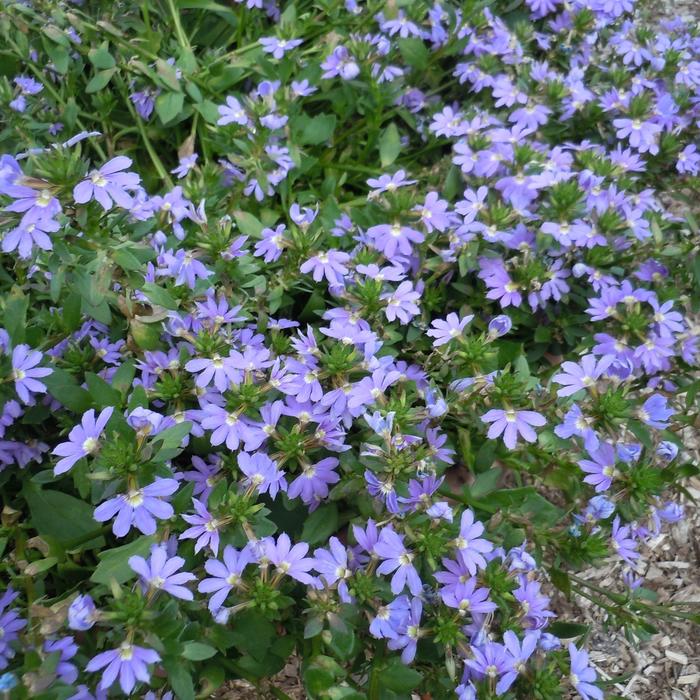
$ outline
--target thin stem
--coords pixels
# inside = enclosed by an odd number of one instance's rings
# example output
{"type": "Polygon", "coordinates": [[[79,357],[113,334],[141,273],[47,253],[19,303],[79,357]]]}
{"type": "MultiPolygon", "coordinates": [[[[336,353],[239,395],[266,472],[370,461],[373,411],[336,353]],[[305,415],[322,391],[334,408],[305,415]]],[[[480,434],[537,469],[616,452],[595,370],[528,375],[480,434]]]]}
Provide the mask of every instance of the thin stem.
{"type": "MultiPolygon", "coordinates": [[[[125,102],[137,126],[145,147],[154,166],[160,178],[166,183],[169,188],[173,188],[173,182],[168,173],[149,138],[142,119],[137,114],[130,100],[126,98],[125,102]]],[[[119,78],[120,85],[124,91],[126,88],[121,78],[119,78]]]]}

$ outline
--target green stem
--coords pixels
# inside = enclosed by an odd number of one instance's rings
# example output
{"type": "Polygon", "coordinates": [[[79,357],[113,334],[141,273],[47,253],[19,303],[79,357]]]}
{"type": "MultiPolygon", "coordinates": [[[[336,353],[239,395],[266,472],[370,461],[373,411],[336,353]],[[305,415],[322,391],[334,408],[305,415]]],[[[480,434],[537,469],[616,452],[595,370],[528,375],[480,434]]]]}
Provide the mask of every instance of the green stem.
{"type": "Polygon", "coordinates": [[[186,53],[193,53],[187,36],[181,24],[179,10],[175,7],[174,0],[168,0],[168,5],[173,21],[179,44],[186,53]]]}
{"type": "MultiPolygon", "coordinates": [[[[155,168],[159,176],[166,184],[169,188],[173,188],[173,182],[156,151],[146,131],[143,120],[138,116],[128,96],[125,102],[135,122],[143,141],[144,145],[155,168]]],[[[126,87],[120,77],[119,82],[123,92],[126,93],[126,87]]]]}

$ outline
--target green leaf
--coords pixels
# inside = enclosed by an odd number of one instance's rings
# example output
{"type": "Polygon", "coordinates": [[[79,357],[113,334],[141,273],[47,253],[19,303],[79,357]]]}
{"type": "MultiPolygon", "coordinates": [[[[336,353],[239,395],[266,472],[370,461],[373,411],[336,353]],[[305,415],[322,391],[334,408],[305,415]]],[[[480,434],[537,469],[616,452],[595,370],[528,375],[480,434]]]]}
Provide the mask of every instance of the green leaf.
{"type": "Polygon", "coordinates": [[[295,125],[300,131],[297,138],[298,143],[304,145],[317,145],[325,142],[329,140],[333,134],[336,122],[336,116],[333,114],[320,114],[313,117],[309,117],[304,114],[295,121],[295,125]]]}
{"type": "Polygon", "coordinates": [[[416,70],[424,70],[427,66],[429,58],[429,52],[423,41],[414,37],[412,38],[399,39],[398,43],[399,49],[406,63],[416,70]]]}
{"type": "Polygon", "coordinates": [[[113,376],[111,383],[113,388],[121,394],[126,394],[131,387],[135,374],[135,366],[133,361],[127,361],[121,364],[113,376]]]}
{"type": "Polygon", "coordinates": [[[152,282],[145,282],[141,289],[151,303],[165,308],[169,310],[177,310],[178,304],[167,290],[152,282]]]}
{"type": "Polygon", "coordinates": [[[69,50],[67,47],[49,42],[45,42],[44,47],[53,64],[53,65],[57,72],[63,75],[67,73],[71,60],[69,50]]]}
{"type": "Polygon", "coordinates": [[[180,659],[169,658],[164,660],[163,664],[168,676],[168,680],[172,689],[179,700],[195,700],[194,684],[190,673],[180,659]]]}
{"type": "Polygon", "coordinates": [[[552,566],[548,571],[551,580],[554,585],[568,597],[571,595],[571,582],[569,576],[566,572],[552,566]]]}
{"type": "Polygon", "coordinates": [[[471,496],[476,499],[480,499],[492,492],[497,488],[502,473],[501,469],[494,467],[477,475],[470,489],[471,496]]]}
{"type": "Polygon", "coordinates": [[[112,251],[112,258],[116,264],[124,270],[129,271],[134,271],[142,269],[142,262],[131,252],[126,248],[119,248],[112,251]]]}
{"type": "Polygon", "coordinates": [[[236,15],[231,8],[227,7],[212,0],[177,0],[176,3],[177,7],[181,9],[200,9],[209,12],[217,13],[228,17],[233,22],[237,22],[237,18],[236,15]]]}
{"type": "Polygon", "coordinates": [[[379,678],[379,683],[384,687],[399,693],[407,693],[417,686],[422,681],[422,675],[417,671],[397,661],[393,663],[381,671],[379,678]]]}
{"type": "Polygon", "coordinates": [[[207,123],[214,125],[216,125],[219,118],[218,107],[213,101],[206,99],[201,102],[199,102],[194,105],[195,109],[199,112],[207,123]]]}
{"type": "Polygon", "coordinates": [[[183,650],[182,656],[188,660],[199,661],[208,659],[217,654],[217,650],[212,646],[199,642],[192,641],[185,643],[183,650]]]}
{"type": "Polygon", "coordinates": [[[400,136],[396,124],[392,122],[383,132],[379,141],[379,149],[381,165],[385,168],[393,163],[399,155],[401,149],[400,136]]]}
{"type": "Polygon", "coordinates": [[[167,92],[158,96],[156,100],[156,112],[164,125],[174,120],[182,111],[184,104],[184,94],[181,92],[167,92]]]}
{"type": "Polygon", "coordinates": [[[248,654],[254,658],[261,660],[267,655],[270,645],[276,634],[274,626],[263,616],[259,612],[252,610],[246,610],[234,618],[234,624],[231,636],[232,643],[241,653],[248,654]]]}
{"type": "Polygon", "coordinates": [[[79,386],[75,378],[69,372],[55,367],[52,374],[42,378],[42,382],[46,385],[49,392],[53,397],[69,409],[77,413],[83,413],[91,407],[92,401],[90,395],[86,390],[79,386]]]}
{"type": "Polygon", "coordinates": [[[564,511],[551,503],[545,498],[537,493],[530,493],[525,497],[517,512],[528,515],[530,519],[534,524],[546,527],[552,526],[559,522],[564,515],[564,511]]]}
{"type": "Polygon", "coordinates": [[[109,585],[113,579],[119,584],[126,582],[137,575],[128,565],[128,559],[132,556],[146,556],[155,540],[155,536],[141,536],[132,542],[122,546],[110,549],[99,554],[100,561],[89,580],[95,583],[109,585]]]}
{"type": "Polygon", "coordinates": [[[88,53],[88,58],[94,67],[99,70],[104,70],[114,68],[116,64],[115,60],[109,52],[108,43],[104,42],[98,49],[91,49],[88,53]]]}
{"type": "Polygon", "coordinates": [[[144,350],[154,350],[158,348],[160,344],[160,338],[161,330],[158,324],[144,323],[133,318],[130,323],[130,332],[137,345],[144,350]]]}
{"type": "Polygon", "coordinates": [[[56,565],[58,561],[57,557],[48,557],[46,558],[34,561],[29,564],[24,571],[24,575],[32,577],[35,576],[51,568],[56,565]]]}
{"type": "Polygon", "coordinates": [[[121,405],[122,397],[119,391],[111,387],[100,377],[93,373],[86,373],[85,377],[89,392],[93,399],[97,407],[102,408],[109,406],[115,407],[121,405]]]}
{"type": "Polygon", "coordinates": [[[166,87],[173,91],[177,92],[181,90],[181,88],[175,68],[164,60],[162,59],[157,59],[156,64],[156,69],[158,76],[162,81],[166,87]]]}
{"type": "Polygon", "coordinates": [[[242,234],[255,238],[260,238],[263,227],[262,223],[253,215],[247,212],[236,210],[233,214],[235,220],[238,227],[242,234]]]}
{"type": "Polygon", "coordinates": [[[325,541],[336,531],[338,524],[338,512],[336,504],[332,503],[320,507],[309,516],[305,521],[301,536],[301,540],[312,545],[318,544],[325,541]]]}
{"type": "Polygon", "coordinates": [[[187,420],[182,422],[167,429],[155,436],[154,441],[156,444],[160,443],[160,448],[153,458],[156,461],[165,461],[174,457],[181,452],[181,444],[184,438],[189,434],[193,424],[187,420]]]}
{"type": "Polygon", "coordinates": [[[98,71],[88,83],[85,89],[86,93],[91,94],[99,91],[105,88],[109,83],[118,68],[114,67],[112,68],[98,71]]]}
{"type": "Polygon", "coordinates": [[[317,697],[326,691],[335,684],[337,679],[341,678],[346,674],[343,670],[333,658],[323,655],[317,655],[310,662],[303,674],[304,683],[311,698],[317,697]]]}
{"type": "Polygon", "coordinates": [[[559,621],[551,623],[547,628],[547,631],[562,639],[570,639],[582,636],[588,633],[589,629],[588,625],[559,621]]]}
{"type": "Polygon", "coordinates": [[[8,333],[14,346],[22,343],[25,337],[26,323],[26,318],[29,302],[29,298],[22,293],[19,289],[14,288],[6,301],[3,316],[3,326],[8,333]]]}
{"type": "Polygon", "coordinates": [[[65,545],[85,538],[93,534],[98,537],[101,529],[99,524],[93,519],[93,507],[85,502],[62,492],[39,488],[28,481],[22,492],[31,512],[31,523],[40,535],[50,537],[65,545]]]}

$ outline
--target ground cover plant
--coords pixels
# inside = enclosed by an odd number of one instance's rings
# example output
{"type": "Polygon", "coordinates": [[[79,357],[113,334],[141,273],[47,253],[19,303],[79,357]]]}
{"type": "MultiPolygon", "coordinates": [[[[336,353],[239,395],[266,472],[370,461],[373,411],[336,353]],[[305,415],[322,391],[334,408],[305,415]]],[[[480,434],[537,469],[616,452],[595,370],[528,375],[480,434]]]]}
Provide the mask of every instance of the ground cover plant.
{"type": "Polygon", "coordinates": [[[288,696],[269,680],[295,655],[308,698],[558,698],[608,695],[586,655],[587,626],[557,614],[552,593],[589,597],[634,641],[645,640],[663,617],[699,619],[692,606],[661,607],[637,571],[649,539],[683,517],[683,479],[695,474],[700,350],[697,200],[700,165],[700,30],[681,21],[647,24],[632,0],[397,2],[171,0],[112,2],[5,1],[0,10],[0,435],[0,688],[8,698],[207,698],[230,679],[246,678],[280,699],[288,696]],[[578,573],[605,560],[617,562],[618,583],[608,589],[591,585],[578,573]]]}

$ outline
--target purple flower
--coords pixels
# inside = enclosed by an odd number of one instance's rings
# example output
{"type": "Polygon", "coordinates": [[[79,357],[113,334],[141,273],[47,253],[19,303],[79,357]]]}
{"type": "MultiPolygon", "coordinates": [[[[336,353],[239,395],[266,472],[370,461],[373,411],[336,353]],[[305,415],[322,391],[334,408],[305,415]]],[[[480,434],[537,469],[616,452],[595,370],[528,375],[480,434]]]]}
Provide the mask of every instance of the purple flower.
{"type": "Polygon", "coordinates": [[[369,629],[371,635],[378,639],[396,639],[398,636],[398,630],[404,627],[406,621],[409,615],[410,605],[408,597],[403,594],[387,605],[384,605],[379,608],[376,615],[372,620],[369,629]]]}
{"type": "Polygon", "coordinates": [[[511,658],[503,645],[493,642],[488,642],[481,647],[473,645],[470,647],[475,658],[466,660],[467,665],[479,679],[487,678],[493,681],[500,676],[510,671],[512,666],[511,658]]]}
{"type": "Polygon", "coordinates": [[[61,205],[57,198],[53,196],[49,188],[37,189],[21,185],[10,185],[5,187],[3,193],[15,199],[4,210],[24,214],[19,227],[27,227],[31,224],[48,221],[61,212],[61,205]]]}
{"type": "Polygon", "coordinates": [[[36,367],[44,357],[40,351],[30,349],[29,345],[21,344],[15,347],[12,354],[12,377],[18,397],[26,404],[34,403],[31,393],[46,393],[47,387],[37,379],[50,375],[53,370],[49,368],[36,367]]]}
{"type": "Polygon", "coordinates": [[[484,526],[480,521],[475,521],[473,511],[467,507],[462,514],[459,534],[454,541],[454,545],[458,550],[460,559],[464,564],[471,575],[475,575],[477,570],[486,568],[486,560],[483,555],[493,551],[493,544],[480,536],[484,533],[484,526]]]}
{"type": "Polygon", "coordinates": [[[129,97],[135,107],[137,112],[142,119],[148,120],[153,112],[155,105],[155,99],[159,91],[158,90],[154,91],[147,89],[146,89],[132,93],[129,97]]]}
{"type": "Polygon", "coordinates": [[[58,445],[51,453],[62,457],[54,467],[54,474],[59,475],[70,470],[78,460],[89,455],[95,454],[100,447],[99,440],[106,425],[114,411],[114,407],[106,407],[95,419],[95,412],[92,408],[84,414],[81,420],[81,424],[74,427],[68,435],[68,441],[58,445]]]}
{"type": "Polygon", "coordinates": [[[581,358],[580,363],[567,361],[562,363],[561,367],[563,371],[553,376],[552,381],[565,387],[558,390],[557,395],[561,397],[569,396],[581,390],[589,388],[596,385],[596,380],[603,374],[613,361],[613,357],[605,356],[597,362],[595,355],[589,354],[581,358]]]}
{"type": "Polygon", "coordinates": [[[273,500],[279,491],[286,491],[287,487],[283,471],[279,470],[276,463],[266,455],[258,452],[251,455],[246,452],[241,452],[236,459],[240,470],[247,478],[243,480],[243,484],[260,494],[268,493],[273,500]]]}
{"type": "Polygon", "coordinates": [[[490,589],[482,587],[477,589],[478,578],[474,577],[463,583],[459,583],[452,587],[442,589],[440,593],[442,600],[447,606],[458,610],[460,615],[473,614],[485,614],[496,610],[498,606],[488,599],[490,589]]]}
{"type": "Polygon", "coordinates": [[[206,268],[206,266],[194,257],[194,253],[190,250],[179,249],[173,255],[171,251],[163,255],[163,261],[166,266],[167,274],[175,278],[175,284],[178,285],[186,284],[189,288],[194,289],[198,279],[205,279],[209,277],[214,273],[206,268]]]}
{"type": "Polygon", "coordinates": [[[575,435],[583,439],[586,450],[590,453],[598,449],[600,443],[596,432],[592,426],[593,420],[583,414],[580,408],[577,404],[572,404],[571,409],[565,414],[563,423],[555,426],[554,431],[557,436],[563,439],[567,439],[575,435]]]}
{"type": "Polygon", "coordinates": [[[603,700],[604,696],[603,691],[593,684],[596,680],[597,676],[595,670],[589,666],[588,655],[586,651],[577,649],[573,643],[569,643],[568,647],[570,659],[570,681],[576,690],[584,700],[603,700]]]}
{"type": "Polygon", "coordinates": [[[351,80],[357,77],[360,72],[360,68],[356,60],[344,46],[337,46],[321,65],[321,67],[324,71],[321,78],[328,79],[339,76],[344,80],[351,80]]]}
{"type": "Polygon", "coordinates": [[[524,616],[523,621],[523,627],[531,629],[538,629],[544,626],[550,618],[555,617],[555,614],[548,609],[550,601],[548,597],[541,593],[541,584],[537,581],[529,581],[525,575],[520,575],[520,586],[513,593],[514,598],[519,602],[524,616]]]}
{"type": "Polygon", "coordinates": [[[442,232],[446,230],[450,223],[450,216],[447,211],[448,207],[448,203],[444,200],[440,199],[436,192],[429,192],[423,204],[414,206],[413,211],[419,212],[421,222],[429,233],[435,230],[442,232]]]}
{"type": "Polygon", "coordinates": [[[254,254],[259,257],[263,256],[264,261],[268,263],[276,261],[280,257],[286,242],[284,235],[287,227],[283,224],[279,224],[275,229],[267,228],[263,228],[261,232],[262,239],[255,246],[254,254]]]}
{"type": "Polygon", "coordinates": [[[14,78],[14,82],[23,95],[32,95],[37,94],[43,90],[43,84],[31,77],[25,76],[18,76],[14,78]]]}
{"type": "Polygon", "coordinates": [[[578,463],[582,470],[589,475],[584,478],[584,482],[593,485],[597,493],[610,489],[613,480],[618,473],[615,467],[616,459],[616,453],[614,448],[609,442],[602,442],[599,448],[589,453],[593,460],[580,460],[578,463]]]}
{"type": "Polygon", "coordinates": [[[244,126],[249,125],[249,119],[245,110],[237,99],[231,95],[226,98],[226,104],[218,107],[218,112],[220,116],[216,124],[221,126],[235,123],[244,126]]]}
{"type": "Polygon", "coordinates": [[[301,472],[289,486],[287,494],[290,498],[300,497],[306,505],[311,506],[310,511],[314,510],[322,499],[326,498],[329,492],[328,485],[336,483],[341,479],[335,470],[339,462],[337,458],[327,457],[314,464],[303,464],[301,472]]]}
{"type": "Polygon", "coordinates": [[[190,155],[180,158],[178,166],[170,171],[171,173],[176,175],[178,179],[184,179],[196,165],[198,158],[197,152],[190,155]]]}
{"type": "Polygon", "coordinates": [[[150,676],[147,666],[160,661],[160,657],[156,651],[135,645],[125,640],[118,648],[98,654],[90,660],[85,669],[90,673],[105,668],[99,686],[102,690],[106,690],[114,684],[118,676],[121,689],[127,695],[131,693],[137,680],[148,683],[150,676]]]}
{"type": "Polygon", "coordinates": [[[131,159],[125,156],[117,156],[106,163],[100,168],[91,172],[89,177],[76,185],[73,191],[73,197],[78,204],[84,204],[95,198],[105,211],[110,210],[114,204],[125,209],[131,209],[134,203],[133,196],[126,191],[138,188],[140,178],[138,174],[130,172],[121,172],[133,165],[131,159]]]}
{"type": "Polygon", "coordinates": [[[289,51],[303,43],[302,39],[280,39],[276,37],[261,37],[259,41],[262,46],[265,53],[272,54],[272,57],[276,59],[281,59],[287,51],[289,51]]]}
{"type": "Polygon", "coordinates": [[[97,611],[93,600],[88,594],[82,595],[79,594],[72,602],[68,610],[68,625],[71,629],[79,631],[85,631],[91,628],[95,624],[97,617],[97,611]]]}
{"type": "Polygon", "coordinates": [[[0,629],[3,633],[0,642],[0,670],[5,669],[8,665],[9,661],[14,655],[14,651],[9,645],[18,638],[18,632],[27,625],[27,621],[22,619],[17,611],[8,607],[15,599],[19,595],[10,586],[0,598],[0,629]]]}
{"type": "Polygon", "coordinates": [[[195,382],[196,386],[205,388],[213,382],[215,386],[220,392],[224,392],[229,388],[231,384],[236,385],[240,384],[242,380],[242,373],[235,364],[232,357],[222,357],[216,353],[210,358],[196,358],[188,361],[185,367],[186,372],[199,373],[195,382]]]}
{"type": "Polygon", "coordinates": [[[367,183],[372,189],[369,195],[375,196],[385,192],[393,193],[399,188],[415,184],[417,180],[411,180],[406,178],[406,173],[402,168],[393,174],[383,174],[378,178],[368,178],[367,183]]]}
{"type": "Polygon", "coordinates": [[[496,690],[497,694],[503,694],[508,691],[519,674],[525,670],[525,665],[536,649],[541,633],[538,631],[528,631],[521,642],[515,633],[508,629],[503,636],[505,648],[511,659],[511,670],[505,673],[497,685],[496,690]]]}
{"type": "Polygon", "coordinates": [[[378,541],[374,549],[377,555],[384,560],[377,569],[377,574],[382,575],[394,572],[391,581],[391,589],[394,594],[400,594],[407,584],[412,595],[419,595],[422,590],[422,583],[413,564],[414,554],[405,547],[402,537],[389,527],[382,530],[378,541]]]}
{"type": "Polygon", "coordinates": [[[239,551],[235,549],[230,545],[224,547],[223,562],[216,559],[209,559],[205,564],[205,570],[212,576],[202,580],[198,586],[198,592],[203,593],[213,593],[208,604],[210,611],[214,612],[221,608],[225,600],[231,591],[241,585],[243,572],[248,564],[255,562],[257,558],[252,548],[248,545],[239,551]]]}
{"type": "Polygon", "coordinates": [[[637,549],[637,542],[632,535],[631,527],[627,525],[621,527],[619,516],[616,516],[613,522],[611,538],[611,545],[614,551],[626,562],[631,565],[640,555],[637,549]]]}
{"type": "Polygon", "coordinates": [[[157,528],[156,519],[169,519],[174,513],[174,508],[162,498],[173,495],[177,490],[180,483],[175,479],[167,478],[157,478],[153,483],[141,488],[133,487],[126,493],[107,500],[95,509],[94,518],[99,522],[104,522],[116,517],[112,530],[116,537],[124,537],[134,525],[141,533],[148,535],[154,534],[157,528]]]}
{"type": "Polygon", "coordinates": [[[398,318],[401,323],[406,324],[416,315],[420,313],[420,310],[416,303],[420,298],[420,293],[414,289],[412,281],[403,281],[395,291],[382,294],[379,299],[387,303],[384,312],[389,321],[393,321],[398,318]]]}
{"type": "Polygon", "coordinates": [[[30,257],[33,246],[49,251],[53,249],[52,241],[47,234],[57,232],[60,227],[59,223],[50,218],[42,218],[34,221],[27,221],[23,219],[20,225],[6,233],[2,241],[2,252],[9,253],[17,249],[21,259],[26,259],[30,257]]]}
{"type": "Polygon", "coordinates": [[[140,556],[133,556],[128,559],[129,567],[138,574],[145,589],[162,590],[177,598],[185,600],[193,600],[193,595],[191,591],[182,585],[197,578],[191,573],[187,572],[175,573],[184,566],[185,560],[181,557],[175,556],[169,558],[165,545],[152,545],[151,554],[148,560],[140,556]]]}
{"type": "Polygon", "coordinates": [[[413,251],[412,243],[422,243],[425,239],[424,234],[408,226],[404,225],[399,222],[395,222],[392,224],[382,224],[373,226],[368,229],[367,234],[372,240],[374,245],[386,258],[391,259],[398,253],[407,256],[411,255],[413,251]]]}
{"type": "Polygon", "coordinates": [[[658,141],[658,136],[661,131],[661,126],[651,121],[643,121],[639,119],[620,118],[612,121],[617,130],[616,135],[619,139],[628,139],[631,146],[636,149],[641,153],[649,152],[654,155],[659,152],[658,141]]]}
{"type": "Polygon", "coordinates": [[[332,586],[337,583],[338,593],[342,601],[348,603],[353,601],[348,591],[346,579],[350,577],[352,572],[349,567],[348,560],[348,553],[346,547],[335,537],[331,537],[329,541],[329,549],[316,549],[314,553],[314,569],[322,576],[325,581],[327,586],[332,586]]]}
{"type": "Polygon", "coordinates": [[[199,496],[205,503],[214,486],[221,471],[220,459],[218,455],[210,455],[211,464],[198,456],[194,455],[191,459],[194,470],[183,472],[183,476],[185,480],[194,482],[193,496],[199,496]]]}
{"type": "Polygon", "coordinates": [[[502,434],[505,445],[510,449],[514,449],[519,435],[528,442],[532,443],[536,441],[537,437],[531,426],[543,426],[546,422],[545,418],[539,413],[532,411],[518,411],[511,409],[506,410],[500,409],[492,409],[480,418],[483,422],[491,424],[487,435],[489,439],[495,439],[502,434]]]}
{"type": "Polygon", "coordinates": [[[263,542],[265,557],[274,564],[278,575],[287,575],[304,584],[311,584],[314,578],[307,572],[313,568],[314,560],[305,556],[310,546],[303,542],[292,545],[289,537],[285,532],[278,536],[276,543],[273,537],[266,538],[263,542]]]}
{"type": "Polygon", "coordinates": [[[55,671],[58,678],[61,682],[67,685],[74,683],[78,676],[78,668],[73,664],[68,662],[78,653],[78,647],[72,636],[67,636],[57,640],[47,640],[44,642],[43,649],[46,654],[59,653],[59,659],[55,671]]]}
{"type": "Polygon", "coordinates": [[[500,337],[508,333],[512,327],[512,320],[506,315],[498,315],[489,322],[488,327],[489,336],[493,338],[500,337]]]}
{"type": "Polygon", "coordinates": [[[223,443],[231,450],[235,450],[239,448],[240,443],[246,441],[250,435],[250,430],[240,415],[234,411],[230,413],[225,409],[214,404],[207,404],[204,409],[204,416],[201,421],[201,426],[206,430],[212,430],[210,441],[213,446],[217,446],[223,443]]]}
{"type": "Polygon", "coordinates": [[[196,515],[191,515],[185,514],[181,517],[192,526],[184,531],[179,537],[179,539],[196,539],[194,550],[197,553],[206,546],[209,546],[215,556],[218,552],[220,538],[218,528],[223,524],[213,516],[202,502],[192,498],[196,515]]]}
{"type": "Polygon", "coordinates": [[[697,175],[700,173],[700,154],[695,144],[689,144],[682,150],[678,156],[676,167],[677,171],[682,174],[697,175]]]}
{"type": "Polygon", "coordinates": [[[674,410],[668,407],[667,398],[659,394],[654,394],[644,402],[643,406],[637,409],[637,415],[639,419],[649,426],[661,430],[667,428],[669,424],[667,419],[674,415],[674,410]]]}
{"type": "Polygon", "coordinates": [[[417,649],[417,643],[421,635],[420,624],[422,613],[422,602],[420,598],[416,597],[411,600],[407,616],[402,621],[402,623],[397,630],[396,636],[390,639],[387,645],[390,649],[395,650],[402,649],[401,659],[404,664],[409,664],[414,660],[417,649]]]}
{"type": "Polygon", "coordinates": [[[343,277],[348,274],[348,268],[345,266],[351,258],[347,253],[333,249],[328,250],[330,251],[320,253],[308,259],[301,265],[300,270],[303,274],[312,273],[313,279],[319,283],[324,276],[330,285],[338,284],[342,281],[343,277]]]}
{"type": "Polygon", "coordinates": [[[431,322],[432,329],[428,330],[426,334],[434,339],[433,346],[437,347],[448,343],[452,340],[462,335],[463,330],[473,318],[473,315],[468,315],[460,319],[456,313],[449,313],[445,320],[437,319],[431,322]]]}

